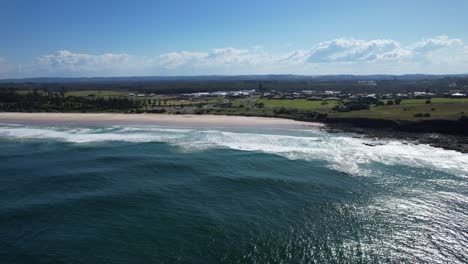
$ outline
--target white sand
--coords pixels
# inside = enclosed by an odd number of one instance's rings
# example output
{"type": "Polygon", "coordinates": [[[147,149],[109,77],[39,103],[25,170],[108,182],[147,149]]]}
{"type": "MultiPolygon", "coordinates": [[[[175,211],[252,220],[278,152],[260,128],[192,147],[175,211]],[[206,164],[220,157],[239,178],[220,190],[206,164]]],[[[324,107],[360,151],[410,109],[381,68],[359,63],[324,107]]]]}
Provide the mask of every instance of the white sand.
{"type": "Polygon", "coordinates": [[[278,118],[254,117],[214,115],[180,115],[158,114],[125,114],[103,113],[8,113],[4,112],[0,114],[0,122],[7,123],[24,122],[55,124],[53,123],[79,124],[90,123],[94,124],[98,123],[107,124],[134,124],[157,125],[168,126],[172,125],[179,126],[196,126],[201,127],[205,126],[216,127],[262,127],[277,128],[308,129],[322,127],[324,124],[309,122],[304,122],[278,118]]]}

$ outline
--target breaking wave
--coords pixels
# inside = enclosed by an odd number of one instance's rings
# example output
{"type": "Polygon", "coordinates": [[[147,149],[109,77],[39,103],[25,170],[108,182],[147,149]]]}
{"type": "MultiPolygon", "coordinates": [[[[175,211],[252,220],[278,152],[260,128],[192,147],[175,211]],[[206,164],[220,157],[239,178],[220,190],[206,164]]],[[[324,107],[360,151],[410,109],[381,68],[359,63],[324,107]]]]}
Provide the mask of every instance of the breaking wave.
{"type": "Polygon", "coordinates": [[[185,151],[199,151],[212,148],[225,148],[243,151],[251,151],[279,155],[290,159],[313,160],[324,160],[334,169],[356,175],[367,175],[372,172],[369,168],[368,164],[377,163],[387,165],[402,165],[419,168],[427,168],[452,174],[463,177],[468,177],[468,155],[454,151],[446,150],[425,145],[407,143],[393,140],[385,141],[357,138],[344,134],[332,134],[322,131],[265,131],[251,130],[235,131],[166,128],[149,126],[117,126],[102,128],[52,127],[46,127],[0,124],[0,137],[12,139],[49,139],[81,144],[109,141],[119,141],[140,143],[149,142],[156,142],[167,143],[180,148],[185,151]]]}

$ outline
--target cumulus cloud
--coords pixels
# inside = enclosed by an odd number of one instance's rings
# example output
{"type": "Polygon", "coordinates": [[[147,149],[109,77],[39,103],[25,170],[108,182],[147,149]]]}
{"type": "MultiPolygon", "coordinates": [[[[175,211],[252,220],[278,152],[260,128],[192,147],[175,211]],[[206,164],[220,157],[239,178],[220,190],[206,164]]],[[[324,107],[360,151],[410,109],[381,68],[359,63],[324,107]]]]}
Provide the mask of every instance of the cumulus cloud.
{"type": "Polygon", "coordinates": [[[348,39],[342,38],[320,43],[313,48],[307,56],[307,61],[311,63],[348,62],[364,62],[399,61],[415,59],[418,56],[437,51],[444,48],[455,48],[463,45],[463,41],[459,39],[451,39],[445,35],[433,38],[427,39],[408,46],[404,46],[399,42],[387,39],[365,40],[348,39]]]}
{"type": "Polygon", "coordinates": [[[305,63],[310,55],[310,51],[308,50],[295,50],[289,53],[288,53],[281,58],[279,60],[280,63],[305,63]]]}
{"type": "Polygon", "coordinates": [[[233,47],[213,49],[209,51],[187,51],[173,52],[145,57],[140,57],[128,54],[94,54],[76,53],[65,50],[39,57],[31,63],[26,65],[8,65],[4,59],[0,59],[0,77],[71,76],[118,76],[141,75],[172,75],[253,74],[285,73],[300,74],[363,74],[384,73],[393,74],[416,73],[459,73],[466,72],[468,59],[468,48],[461,39],[438,36],[405,45],[395,40],[385,39],[362,40],[351,38],[342,38],[321,42],[306,49],[286,51],[281,53],[269,52],[260,46],[249,49],[238,49],[233,47]]]}
{"type": "Polygon", "coordinates": [[[181,52],[173,52],[165,54],[160,55],[160,64],[164,67],[169,68],[167,69],[172,69],[189,64],[193,65],[197,64],[202,60],[208,56],[208,53],[183,51],[181,52]]]}
{"type": "Polygon", "coordinates": [[[432,39],[423,40],[415,44],[412,48],[412,51],[425,53],[426,52],[431,52],[442,48],[462,46],[464,42],[460,39],[451,39],[447,36],[438,36],[440,37],[430,38],[432,39]]]}
{"type": "Polygon", "coordinates": [[[312,63],[317,62],[350,62],[369,61],[394,59],[398,59],[407,55],[409,51],[401,47],[400,43],[393,40],[382,39],[370,40],[370,41],[340,38],[335,40],[322,42],[312,49],[308,55],[307,61],[312,63]]]}
{"type": "Polygon", "coordinates": [[[55,53],[38,57],[35,62],[31,67],[33,71],[37,70],[40,72],[60,73],[75,75],[91,75],[99,73],[102,73],[106,75],[121,74],[127,71],[132,71],[143,67],[146,61],[127,54],[113,54],[109,53],[96,55],[90,54],[73,53],[67,50],[62,50],[55,53]]]}
{"type": "Polygon", "coordinates": [[[174,69],[178,67],[195,67],[207,69],[208,68],[213,68],[239,66],[245,66],[249,67],[257,65],[261,63],[271,62],[272,60],[271,55],[269,55],[256,48],[252,50],[244,49],[237,49],[231,47],[227,48],[214,49],[210,52],[205,53],[201,52],[189,52],[185,51],[181,52],[174,52],[160,55],[160,65],[165,68],[170,69],[174,69]]]}

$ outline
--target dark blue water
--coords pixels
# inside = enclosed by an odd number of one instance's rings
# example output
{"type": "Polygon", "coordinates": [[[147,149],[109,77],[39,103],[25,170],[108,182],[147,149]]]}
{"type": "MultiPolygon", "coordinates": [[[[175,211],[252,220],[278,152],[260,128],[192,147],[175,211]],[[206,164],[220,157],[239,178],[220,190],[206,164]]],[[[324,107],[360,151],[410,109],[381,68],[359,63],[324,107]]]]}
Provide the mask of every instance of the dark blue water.
{"type": "Polygon", "coordinates": [[[318,131],[271,131],[165,129],[145,127],[52,127],[36,127],[1,125],[0,133],[0,263],[370,263],[466,263],[468,259],[468,210],[467,155],[420,145],[403,144],[399,142],[376,142],[374,147],[363,144],[370,142],[345,135],[333,135],[318,131]]]}

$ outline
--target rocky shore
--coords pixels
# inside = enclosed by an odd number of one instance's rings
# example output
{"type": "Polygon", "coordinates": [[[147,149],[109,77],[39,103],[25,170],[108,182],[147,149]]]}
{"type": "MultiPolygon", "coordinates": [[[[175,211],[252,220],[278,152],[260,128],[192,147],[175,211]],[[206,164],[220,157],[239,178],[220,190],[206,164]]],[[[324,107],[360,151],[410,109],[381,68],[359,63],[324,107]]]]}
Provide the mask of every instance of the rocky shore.
{"type": "Polygon", "coordinates": [[[366,137],[384,139],[396,139],[413,143],[426,144],[436,147],[458,151],[464,153],[468,153],[468,129],[467,122],[457,121],[436,120],[419,122],[405,122],[399,123],[388,120],[370,120],[358,119],[351,120],[336,120],[326,122],[327,124],[326,130],[332,133],[345,132],[352,133],[366,137]]]}

